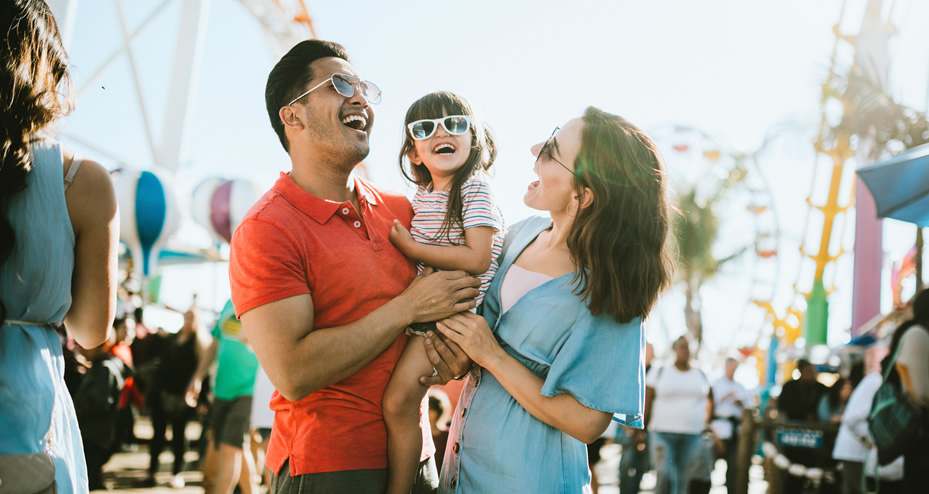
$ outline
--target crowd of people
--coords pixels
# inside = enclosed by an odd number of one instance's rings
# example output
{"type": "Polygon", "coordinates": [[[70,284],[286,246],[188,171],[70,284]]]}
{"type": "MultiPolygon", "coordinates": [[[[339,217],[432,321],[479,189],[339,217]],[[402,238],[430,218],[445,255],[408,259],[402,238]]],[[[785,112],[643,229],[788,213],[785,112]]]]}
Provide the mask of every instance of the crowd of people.
{"type": "MultiPolygon", "coordinates": [[[[598,441],[615,421],[622,449],[620,491],[636,493],[646,470],[655,469],[656,493],[708,493],[717,458],[728,462],[727,485],[735,483],[741,410],[757,405],[735,378],[738,360],[726,360],[723,376],[713,383],[693,358],[693,343],[685,335],[673,342],[667,365],[652,365],[643,322],[671,281],[673,266],[668,178],[658,148],[647,134],[626,119],[591,106],[532,147],[524,165],[538,177],[525,189],[524,204],[540,214],[517,222],[502,218],[489,174],[498,152],[494,132],[463,96],[445,90],[424,95],[407,110],[397,166],[417,189],[413,199],[380,188],[352,173],[367,155],[380,89],[360,76],[341,44],[313,39],[297,43],[271,68],[264,96],[271,125],[291,164],[243,218],[230,243],[229,277],[231,299],[216,317],[208,344],[201,335],[201,310],[193,303],[176,332],[150,331],[142,310],[117,314],[119,212],[107,169],[60,146],[53,126],[72,109],[68,59],[50,9],[42,0],[0,1],[0,102],[0,482],[0,488],[14,492],[78,492],[106,488],[102,472],[112,454],[139,442],[134,425],[141,408],[151,419],[150,465],[139,486],[154,486],[171,428],[171,487],[183,487],[188,423],[202,420],[198,454],[207,493],[257,492],[261,481],[274,493],[591,492],[597,484],[590,465],[599,453],[598,441]],[[454,411],[429,387],[462,380],[454,411]]],[[[869,450],[859,417],[867,392],[851,375],[826,390],[809,361],[798,362],[798,378],[785,383],[776,403],[780,421],[839,425],[833,457],[841,462],[846,492],[855,492],[854,472],[876,472],[846,446],[850,440],[869,450]]],[[[886,373],[919,408],[923,429],[929,400],[929,298],[924,291],[914,301],[914,318],[894,334],[886,373]]],[[[926,440],[905,447],[900,479],[872,477],[886,489],[912,493],[929,460],[926,440]]],[[[789,460],[811,465],[823,462],[822,455],[784,447],[789,460]]]]}

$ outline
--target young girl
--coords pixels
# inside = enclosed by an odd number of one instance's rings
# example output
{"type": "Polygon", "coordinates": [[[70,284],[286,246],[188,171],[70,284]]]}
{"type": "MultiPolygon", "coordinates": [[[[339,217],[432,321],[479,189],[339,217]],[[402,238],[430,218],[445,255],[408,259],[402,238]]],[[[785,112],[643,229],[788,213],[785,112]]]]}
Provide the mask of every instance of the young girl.
{"type": "MultiPolygon", "coordinates": [[[[427,266],[442,270],[464,270],[480,278],[482,282],[477,302],[481,302],[497,268],[497,258],[503,243],[503,221],[485,174],[495,160],[496,150],[491,133],[474,115],[470,105],[461,97],[449,92],[434,92],[413,103],[406,115],[406,132],[399,159],[403,176],[419,186],[412,202],[414,214],[409,233],[396,221],[389,238],[402,253],[417,261],[418,272],[427,266]],[[403,166],[405,158],[409,163],[409,169],[403,166]]],[[[390,467],[388,494],[409,494],[420,460],[423,432],[420,428],[419,408],[428,387],[420,384],[419,377],[434,372],[421,342],[426,330],[435,330],[435,323],[412,326],[408,332],[411,337],[385,391],[383,409],[388,431],[388,455],[390,467]]]]}

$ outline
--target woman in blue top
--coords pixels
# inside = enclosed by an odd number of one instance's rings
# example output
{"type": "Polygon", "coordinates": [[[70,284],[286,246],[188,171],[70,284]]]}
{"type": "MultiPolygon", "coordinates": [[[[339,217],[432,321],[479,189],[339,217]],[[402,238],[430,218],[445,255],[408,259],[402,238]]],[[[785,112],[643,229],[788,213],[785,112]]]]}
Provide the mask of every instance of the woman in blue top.
{"type": "Polygon", "coordinates": [[[70,111],[68,61],[50,8],[40,0],[7,0],[0,2],[0,136],[0,483],[5,492],[39,492],[54,482],[59,493],[86,493],[89,488],[80,434],[72,401],[63,380],[64,366],[61,342],[54,327],[63,323],[78,344],[87,349],[103,345],[114,317],[118,234],[117,205],[110,176],[100,164],[76,157],[47,136],[56,122],[70,111]]]}
{"type": "Polygon", "coordinates": [[[501,265],[485,298],[483,317],[463,312],[437,324],[441,333],[464,350],[477,364],[468,377],[453,420],[440,481],[440,492],[591,492],[585,444],[600,436],[614,415],[619,422],[636,427],[642,426],[644,394],[644,332],[642,321],[670,280],[672,266],[668,249],[669,214],[664,167],[655,145],[640,129],[621,118],[592,107],[531,149],[537,158],[533,169],[540,179],[530,184],[524,200],[529,207],[550,213],[550,218],[533,217],[514,226],[507,234],[501,265]]]}

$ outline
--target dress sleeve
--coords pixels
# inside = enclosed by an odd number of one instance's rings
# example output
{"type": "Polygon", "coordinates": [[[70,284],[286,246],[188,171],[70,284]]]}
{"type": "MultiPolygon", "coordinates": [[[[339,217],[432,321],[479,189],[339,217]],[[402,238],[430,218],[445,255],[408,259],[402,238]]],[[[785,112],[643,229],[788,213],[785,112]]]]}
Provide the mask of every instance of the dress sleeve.
{"type": "Polygon", "coordinates": [[[290,297],[310,293],[307,269],[298,254],[302,249],[298,248],[297,241],[283,228],[270,222],[257,219],[248,219],[237,228],[231,244],[229,272],[232,299],[237,317],[254,308],[290,297]]]}
{"type": "Polygon", "coordinates": [[[503,219],[489,183],[483,180],[476,178],[464,183],[462,187],[462,216],[464,229],[485,226],[493,227],[495,231],[503,231],[503,219]]]}
{"type": "Polygon", "coordinates": [[[542,386],[541,394],[548,396],[567,393],[588,408],[613,413],[615,420],[629,426],[641,428],[644,408],[645,369],[644,364],[644,328],[639,317],[626,324],[618,324],[608,315],[594,316],[585,308],[580,314],[564,344],[556,355],[542,386]]]}

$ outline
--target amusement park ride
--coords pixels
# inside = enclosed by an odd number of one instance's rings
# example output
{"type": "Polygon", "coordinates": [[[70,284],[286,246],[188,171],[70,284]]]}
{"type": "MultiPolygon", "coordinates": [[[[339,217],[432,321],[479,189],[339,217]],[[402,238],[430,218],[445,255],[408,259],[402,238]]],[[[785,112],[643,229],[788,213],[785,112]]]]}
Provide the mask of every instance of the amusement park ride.
{"type": "MultiPolygon", "coordinates": [[[[753,154],[737,153],[699,130],[681,126],[667,126],[652,132],[668,163],[673,189],[693,192],[698,203],[715,200],[719,210],[719,238],[726,241],[714,244],[714,258],[736,265],[727,281],[729,295],[739,313],[735,328],[727,328],[724,340],[740,346],[741,355],[755,361],[761,384],[771,385],[782,380],[778,368],[788,374],[794,368],[786,356],[807,353],[813,345],[827,345],[828,297],[835,289],[835,263],[851,249],[845,234],[850,222],[855,222],[855,306],[866,307],[864,315],[854,314],[852,333],[879,312],[881,254],[881,229],[870,197],[855,201],[866,189],[855,184],[854,168],[875,160],[874,150],[860,139],[854,147],[849,130],[835,125],[836,117],[856,111],[854,104],[835,91],[834,77],[842,71],[839,51],[850,52],[853,70],[862,63],[873,77],[887,79],[887,41],[894,28],[888,23],[894,7],[882,18],[883,0],[868,0],[858,36],[844,35],[840,29],[847,9],[844,1],[833,33],[835,37],[827,80],[823,85],[819,129],[813,144],[816,154],[799,250],[804,260],[798,264],[787,305],[776,303],[780,263],[778,245],[783,243],[768,183],[759,166],[760,155],[770,138],[753,154]],[[747,345],[738,333],[752,334],[754,341],[747,345]],[[730,251],[719,251],[723,242],[730,251]],[[856,202],[861,206],[854,215],[856,202]]],[[[913,272],[905,266],[892,274],[897,294],[901,278],[913,272]]],[[[725,277],[727,266],[720,265],[721,274],[725,277]]]]}
{"type": "MultiPolygon", "coordinates": [[[[112,4],[122,42],[95,67],[81,67],[89,76],[81,79],[76,91],[78,97],[99,86],[99,77],[124,61],[134,90],[140,127],[144,130],[147,155],[138,160],[152,164],[151,169],[141,170],[129,165],[122,165],[112,172],[121,212],[121,240],[128,252],[123,258],[127,265],[125,276],[140,281],[155,277],[158,263],[175,263],[221,261],[219,246],[229,242],[235,227],[260,194],[256,185],[243,178],[208,177],[195,187],[189,201],[178,197],[173,176],[183,161],[190,136],[191,109],[201,64],[210,0],[166,0],[152,5],[142,19],[130,19],[123,0],[113,0],[112,4]],[[140,71],[140,57],[135,41],[151,29],[157,20],[176,11],[177,34],[171,66],[163,69],[171,74],[164,112],[154,112],[155,101],[143,90],[144,81],[140,71]],[[197,223],[209,232],[218,248],[194,249],[169,242],[179,225],[182,203],[192,205],[190,214],[197,223]],[[162,114],[159,140],[155,119],[156,113],[162,114]]],[[[304,0],[241,0],[241,5],[259,22],[270,49],[278,56],[299,41],[316,36],[304,0]]],[[[48,0],[58,19],[63,37],[68,44],[73,32],[80,0],[48,0]]],[[[64,131],[63,137],[119,164],[125,160],[112,150],[107,136],[95,139],[64,131]]],[[[145,291],[149,284],[142,282],[139,287],[145,291]]]]}

